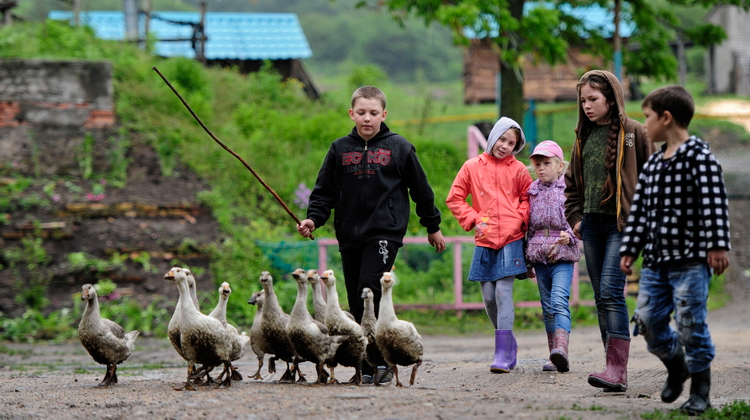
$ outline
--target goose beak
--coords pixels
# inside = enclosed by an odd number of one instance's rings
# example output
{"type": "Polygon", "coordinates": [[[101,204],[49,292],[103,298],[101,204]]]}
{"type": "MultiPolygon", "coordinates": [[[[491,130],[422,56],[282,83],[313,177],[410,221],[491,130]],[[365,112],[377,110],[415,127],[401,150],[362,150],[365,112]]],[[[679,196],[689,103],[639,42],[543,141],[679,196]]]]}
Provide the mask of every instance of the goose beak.
{"type": "Polygon", "coordinates": [[[171,270],[165,274],[164,277],[165,280],[170,280],[170,281],[175,279],[175,276],[173,270],[171,270]]]}

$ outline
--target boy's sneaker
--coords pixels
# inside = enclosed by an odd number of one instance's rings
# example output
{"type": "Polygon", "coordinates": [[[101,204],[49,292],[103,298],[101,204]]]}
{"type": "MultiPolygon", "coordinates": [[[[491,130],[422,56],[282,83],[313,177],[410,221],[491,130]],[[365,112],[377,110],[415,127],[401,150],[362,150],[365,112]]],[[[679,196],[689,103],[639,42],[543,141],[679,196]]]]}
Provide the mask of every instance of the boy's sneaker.
{"type": "Polygon", "coordinates": [[[361,384],[373,384],[373,376],[371,375],[362,375],[362,380],[361,384]]]}
{"type": "MultiPolygon", "coordinates": [[[[388,369],[386,366],[378,366],[377,371],[379,379],[377,383],[385,385],[390,384],[393,378],[394,374],[392,369],[388,369]]],[[[370,382],[372,384],[372,378],[370,382]]]]}

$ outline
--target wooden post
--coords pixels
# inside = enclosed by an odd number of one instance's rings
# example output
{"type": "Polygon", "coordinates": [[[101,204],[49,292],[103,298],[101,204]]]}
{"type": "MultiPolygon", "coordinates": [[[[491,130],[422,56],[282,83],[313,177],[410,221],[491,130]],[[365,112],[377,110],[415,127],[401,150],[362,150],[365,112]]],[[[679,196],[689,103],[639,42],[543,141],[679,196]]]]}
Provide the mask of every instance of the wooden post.
{"type": "Polygon", "coordinates": [[[197,44],[200,48],[196,48],[196,59],[201,63],[205,64],[206,60],[205,51],[205,45],[207,38],[205,35],[205,20],[207,8],[206,2],[201,2],[201,9],[200,26],[198,36],[197,44]]]}
{"type": "Polygon", "coordinates": [[[622,43],[619,31],[620,22],[621,18],[620,14],[621,8],[621,0],[615,0],[614,9],[614,31],[613,36],[614,58],[614,73],[618,80],[622,81],[622,43]]]}
{"type": "Polygon", "coordinates": [[[80,19],[81,7],[80,0],[73,0],[73,4],[74,24],[77,27],[81,26],[80,25],[80,19]]]}

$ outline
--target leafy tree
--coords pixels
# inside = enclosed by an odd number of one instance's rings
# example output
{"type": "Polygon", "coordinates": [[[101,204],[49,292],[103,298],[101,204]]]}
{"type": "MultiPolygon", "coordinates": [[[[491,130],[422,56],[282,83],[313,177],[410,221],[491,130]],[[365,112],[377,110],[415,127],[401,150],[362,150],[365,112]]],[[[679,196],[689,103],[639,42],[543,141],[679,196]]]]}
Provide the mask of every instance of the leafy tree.
{"type": "MultiPolygon", "coordinates": [[[[649,0],[558,0],[547,2],[531,2],[520,0],[379,0],[392,14],[397,21],[404,22],[411,14],[420,17],[428,24],[437,22],[450,28],[458,42],[467,43],[466,28],[471,28],[480,36],[490,38],[499,52],[501,80],[501,113],[521,122],[523,114],[523,65],[529,60],[535,62],[542,61],[554,65],[566,61],[568,46],[581,45],[588,51],[600,56],[609,64],[613,55],[613,46],[607,39],[613,35],[611,29],[584,26],[582,19],[575,14],[576,8],[595,5],[613,10],[616,2],[620,5],[622,24],[631,24],[635,28],[628,42],[635,48],[623,50],[623,62],[631,76],[648,76],[663,80],[676,77],[677,63],[668,42],[677,35],[682,39],[704,46],[724,40],[726,35],[722,28],[709,24],[699,24],[684,28],[675,13],[675,7],[700,6],[707,8],[720,3],[737,5],[747,10],[750,6],[750,0],[665,0],[656,2],[649,0]]],[[[366,0],[359,3],[360,7],[368,6],[366,0]]]]}

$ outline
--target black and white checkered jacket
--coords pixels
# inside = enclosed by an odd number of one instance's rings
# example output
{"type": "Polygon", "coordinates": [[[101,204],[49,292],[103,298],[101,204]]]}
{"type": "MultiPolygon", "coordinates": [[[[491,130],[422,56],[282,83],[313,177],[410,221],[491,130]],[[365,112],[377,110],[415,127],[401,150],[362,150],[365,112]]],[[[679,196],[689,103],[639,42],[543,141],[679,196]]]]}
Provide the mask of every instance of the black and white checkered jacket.
{"type": "Polygon", "coordinates": [[[710,150],[709,144],[692,135],[676,152],[671,158],[663,160],[666,145],[650,156],[641,173],[622,240],[620,254],[638,255],[643,249],[643,266],[654,268],[660,264],[695,260],[706,261],[709,250],[717,248],[730,250],[730,238],[727,194],[720,165],[710,150]]]}

